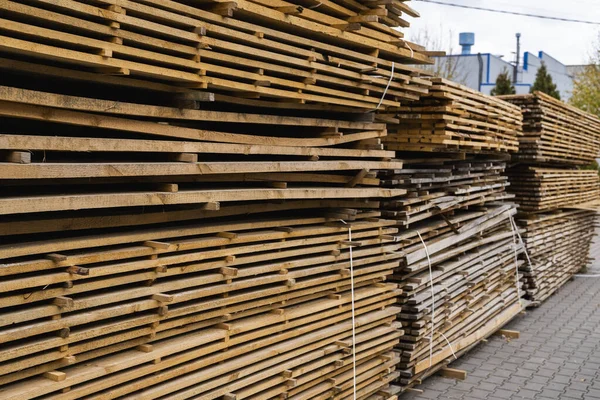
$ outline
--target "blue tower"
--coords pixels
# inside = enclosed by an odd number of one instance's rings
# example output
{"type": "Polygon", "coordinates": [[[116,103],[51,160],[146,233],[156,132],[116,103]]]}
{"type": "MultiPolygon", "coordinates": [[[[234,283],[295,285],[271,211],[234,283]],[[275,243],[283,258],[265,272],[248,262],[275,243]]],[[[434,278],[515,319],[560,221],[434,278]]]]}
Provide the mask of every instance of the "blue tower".
{"type": "Polygon", "coordinates": [[[471,54],[471,48],[475,43],[475,34],[473,33],[460,33],[459,36],[459,43],[462,47],[462,53],[463,55],[467,55],[471,54]]]}

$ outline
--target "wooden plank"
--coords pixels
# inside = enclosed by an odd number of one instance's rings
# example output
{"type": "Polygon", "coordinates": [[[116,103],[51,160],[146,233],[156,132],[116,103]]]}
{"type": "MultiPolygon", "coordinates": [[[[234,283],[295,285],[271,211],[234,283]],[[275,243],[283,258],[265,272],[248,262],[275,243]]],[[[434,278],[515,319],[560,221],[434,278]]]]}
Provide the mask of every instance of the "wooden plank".
{"type": "Polygon", "coordinates": [[[121,192],[108,194],[102,193],[62,196],[20,197],[4,198],[0,199],[0,215],[15,214],[50,211],[124,207],[162,205],[193,204],[216,202],[297,199],[331,199],[376,198],[397,197],[407,192],[403,189],[355,188],[290,188],[286,189],[237,189],[215,190],[184,190],[174,193],[150,192],[121,192]]]}
{"type": "Polygon", "coordinates": [[[440,371],[440,375],[446,378],[449,378],[459,380],[465,380],[467,377],[467,371],[462,370],[458,369],[449,368],[445,367],[447,368],[442,368],[440,371]]]}

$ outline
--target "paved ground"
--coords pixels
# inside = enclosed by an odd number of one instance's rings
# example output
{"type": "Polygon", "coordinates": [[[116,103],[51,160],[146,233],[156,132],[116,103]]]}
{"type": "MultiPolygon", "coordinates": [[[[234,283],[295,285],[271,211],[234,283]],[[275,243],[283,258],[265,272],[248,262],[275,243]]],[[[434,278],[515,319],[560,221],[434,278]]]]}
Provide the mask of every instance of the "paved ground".
{"type": "MultiPolygon", "coordinates": [[[[468,377],[464,382],[435,376],[428,379],[419,388],[424,390],[424,394],[409,393],[401,396],[401,400],[444,399],[492,400],[501,399],[600,399],[600,278],[577,277],[569,282],[539,308],[528,310],[527,315],[518,317],[505,328],[521,331],[520,339],[509,341],[500,337],[493,337],[453,363],[451,367],[467,371],[468,377]]],[[[588,274],[600,274],[600,239],[596,239],[590,255],[596,260],[589,269],[588,274]]]]}

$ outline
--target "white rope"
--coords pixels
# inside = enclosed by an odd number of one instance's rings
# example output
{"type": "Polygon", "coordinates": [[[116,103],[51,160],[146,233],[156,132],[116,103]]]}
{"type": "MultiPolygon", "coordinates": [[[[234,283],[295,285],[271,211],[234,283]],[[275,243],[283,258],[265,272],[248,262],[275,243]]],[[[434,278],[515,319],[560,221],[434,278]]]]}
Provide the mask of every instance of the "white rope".
{"type": "MultiPolygon", "coordinates": [[[[430,337],[430,363],[429,368],[431,368],[433,360],[433,337],[435,321],[435,298],[433,286],[433,281],[432,266],[428,249],[419,231],[416,231],[423,246],[425,250],[428,262],[429,271],[430,277],[430,285],[432,297],[432,325],[430,337]]],[[[457,357],[450,342],[444,334],[445,333],[439,332],[445,340],[446,340],[455,359],[457,359],[457,357]]]]}
{"type": "Polygon", "coordinates": [[[526,246],[522,238],[517,225],[512,215],[510,217],[511,224],[516,232],[517,235],[523,248],[525,256],[526,256],[529,266],[533,268],[533,264],[528,253],[526,246]]]}
{"type": "Polygon", "coordinates": [[[355,317],[355,299],[354,284],[353,261],[353,252],[352,239],[351,226],[347,224],[344,220],[339,220],[348,226],[348,236],[350,244],[349,247],[350,274],[351,284],[351,302],[352,324],[352,346],[353,368],[353,400],[357,400],[357,387],[356,364],[356,340],[355,317]]]}
{"type": "Polygon", "coordinates": [[[440,332],[440,333],[446,341],[448,344],[452,353],[453,357],[456,359],[458,359],[453,349],[451,344],[447,338],[444,334],[445,333],[440,332]]]}
{"type": "Polygon", "coordinates": [[[600,278],[600,274],[575,274],[574,276],[576,277],[591,278],[600,278]]]}
{"type": "Polygon", "coordinates": [[[414,58],[414,52],[413,50],[408,43],[409,42],[405,42],[405,44],[409,49],[411,52],[411,58],[414,58]]]}
{"type": "Polygon", "coordinates": [[[515,271],[516,281],[516,285],[518,297],[519,304],[521,304],[521,295],[519,275],[518,268],[518,261],[517,244],[518,246],[517,237],[517,232],[513,223],[512,216],[510,216],[510,221],[509,221],[511,228],[513,236],[514,249],[515,271]]]}
{"type": "Polygon", "coordinates": [[[432,301],[432,308],[431,327],[430,340],[429,338],[430,343],[430,347],[429,352],[430,354],[429,361],[430,359],[429,368],[431,368],[433,360],[432,355],[433,357],[433,339],[435,320],[435,297],[433,285],[433,281],[432,266],[428,249],[419,231],[416,231],[423,246],[424,247],[428,263],[430,278],[430,285],[432,301]]]}
{"type": "Polygon", "coordinates": [[[309,7],[307,8],[311,9],[314,9],[322,5],[321,1],[320,3],[319,1],[316,5],[309,7]]]}
{"type": "Polygon", "coordinates": [[[392,62],[390,77],[386,87],[380,100],[375,110],[378,110],[380,107],[386,95],[390,85],[393,78],[395,66],[395,62],[392,62]]]}

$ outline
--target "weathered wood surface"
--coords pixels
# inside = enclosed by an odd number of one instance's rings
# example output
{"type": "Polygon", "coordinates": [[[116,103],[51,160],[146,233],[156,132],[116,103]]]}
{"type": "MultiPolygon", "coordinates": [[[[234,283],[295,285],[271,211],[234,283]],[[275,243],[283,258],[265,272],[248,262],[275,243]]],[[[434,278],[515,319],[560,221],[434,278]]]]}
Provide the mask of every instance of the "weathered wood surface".
{"type": "Polygon", "coordinates": [[[522,162],[535,163],[578,165],[587,165],[600,155],[600,119],[595,116],[553,98],[541,92],[529,95],[502,96],[503,99],[521,107],[524,115],[523,135],[520,139],[520,152],[514,155],[514,159],[522,162]]]}
{"type": "Polygon", "coordinates": [[[595,212],[582,210],[555,210],[549,212],[532,215],[523,215],[516,221],[524,230],[523,237],[531,264],[527,262],[522,265],[524,287],[526,291],[526,297],[537,306],[564,284],[575,274],[587,265],[589,250],[594,234],[597,217],[595,212]]]}
{"type": "Polygon", "coordinates": [[[395,366],[400,359],[392,351],[403,331],[395,324],[397,285],[382,283],[398,264],[398,244],[391,238],[397,231],[393,222],[374,218],[372,212],[355,212],[354,221],[341,222],[308,210],[308,215],[250,218],[237,222],[179,223],[173,227],[125,228],[117,232],[101,231],[90,237],[75,232],[60,240],[31,239],[2,246],[0,270],[3,282],[0,306],[4,311],[0,320],[0,361],[0,396],[9,400],[48,396],[59,399],[110,398],[134,395],[144,398],[155,398],[177,392],[182,399],[199,395],[215,399],[232,392],[242,397],[262,393],[317,398],[346,393],[352,386],[351,324],[350,267],[355,285],[357,381],[361,399],[368,398],[396,378],[395,366]],[[349,228],[355,248],[350,262],[349,228]]]}
{"type": "Polygon", "coordinates": [[[515,244],[516,236],[510,225],[509,218],[516,213],[514,206],[508,206],[490,207],[487,213],[459,212],[447,222],[453,224],[458,233],[448,229],[438,233],[435,226],[414,227],[416,239],[402,250],[406,255],[399,269],[392,278],[404,290],[398,300],[403,309],[399,316],[405,331],[399,346],[402,350],[401,373],[401,383],[406,387],[413,386],[422,374],[435,367],[451,356],[453,350],[457,352],[481,340],[516,315],[523,308],[519,303],[520,277],[516,269],[524,262],[516,259],[516,255],[523,251],[522,246],[515,244]],[[434,338],[430,349],[430,337],[434,338]],[[424,246],[417,234],[423,238],[424,246]]]}
{"type": "Polygon", "coordinates": [[[470,155],[463,160],[440,159],[436,160],[405,159],[405,169],[397,170],[389,170],[380,172],[381,184],[389,188],[400,188],[409,192],[405,198],[386,200],[381,201],[385,217],[397,220],[400,226],[410,227],[415,224],[437,215],[449,215],[453,210],[481,205],[491,202],[513,199],[514,195],[508,194],[505,189],[509,186],[508,179],[505,175],[506,163],[489,157],[479,159],[470,155]]]}
{"type": "Polygon", "coordinates": [[[439,78],[431,78],[433,85],[427,95],[421,97],[421,100],[398,108],[391,108],[380,113],[379,119],[388,123],[389,135],[385,138],[386,148],[402,151],[423,151],[434,152],[463,151],[471,153],[485,152],[489,153],[516,152],[519,146],[519,138],[522,134],[522,115],[518,107],[499,99],[487,96],[461,85],[439,78]]]}
{"type": "Polygon", "coordinates": [[[508,170],[508,174],[511,184],[508,190],[515,195],[520,208],[524,212],[534,212],[551,210],[593,201],[600,199],[600,179],[596,170],[582,170],[570,168],[555,168],[535,166],[518,165],[508,170]]]}
{"type": "Polygon", "coordinates": [[[391,27],[407,25],[399,16],[403,12],[418,16],[399,0],[382,7],[363,2],[330,0],[320,6],[278,0],[266,1],[211,1],[196,3],[173,1],[159,1],[101,0],[97,2],[40,0],[31,5],[8,0],[1,4],[3,33],[2,51],[12,57],[25,55],[53,68],[58,61],[70,69],[127,77],[132,85],[142,85],[134,81],[148,81],[150,86],[157,83],[219,92],[228,95],[242,93],[247,97],[300,102],[330,104],[374,110],[381,101],[382,106],[399,105],[399,101],[418,99],[431,84],[420,77],[428,74],[403,64],[425,64],[433,62],[424,48],[402,39],[403,35],[391,27]]]}

